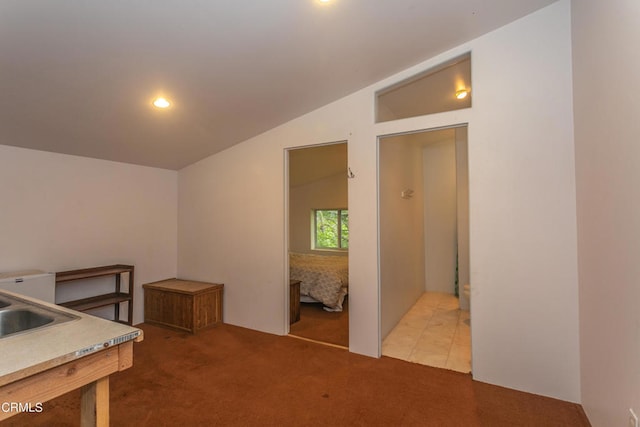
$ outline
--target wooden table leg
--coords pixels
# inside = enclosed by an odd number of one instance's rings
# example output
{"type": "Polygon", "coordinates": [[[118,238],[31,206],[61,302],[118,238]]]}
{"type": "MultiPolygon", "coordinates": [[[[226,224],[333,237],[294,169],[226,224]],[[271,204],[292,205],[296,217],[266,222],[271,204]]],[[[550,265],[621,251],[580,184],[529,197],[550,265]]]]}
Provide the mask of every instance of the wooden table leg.
{"type": "Polygon", "coordinates": [[[106,376],[82,387],[81,414],[81,427],[109,427],[109,377],[106,376]]]}

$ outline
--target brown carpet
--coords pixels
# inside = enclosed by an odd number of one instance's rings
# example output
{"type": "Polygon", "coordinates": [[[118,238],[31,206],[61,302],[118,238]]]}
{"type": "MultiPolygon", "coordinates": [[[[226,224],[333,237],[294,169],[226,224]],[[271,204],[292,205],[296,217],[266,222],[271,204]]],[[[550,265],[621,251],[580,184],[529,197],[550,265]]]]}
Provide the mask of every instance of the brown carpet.
{"type": "Polygon", "coordinates": [[[349,344],[349,330],[348,299],[345,298],[342,312],[328,312],[323,309],[323,304],[317,303],[300,303],[300,321],[290,325],[290,334],[297,336],[342,346],[348,348],[349,344]]]}
{"type": "MultiPolygon", "coordinates": [[[[284,336],[275,336],[225,324],[193,335],[141,324],[146,340],[134,346],[134,367],[111,376],[111,426],[473,426],[589,426],[581,406],[472,381],[469,375],[420,365],[385,357],[378,359],[356,355],[344,350],[284,336]]],[[[75,391],[45,404],[41,414],[21,414],[4,422],[1,426],[75,426],[79,424],[79,392],[75,391]]]]}

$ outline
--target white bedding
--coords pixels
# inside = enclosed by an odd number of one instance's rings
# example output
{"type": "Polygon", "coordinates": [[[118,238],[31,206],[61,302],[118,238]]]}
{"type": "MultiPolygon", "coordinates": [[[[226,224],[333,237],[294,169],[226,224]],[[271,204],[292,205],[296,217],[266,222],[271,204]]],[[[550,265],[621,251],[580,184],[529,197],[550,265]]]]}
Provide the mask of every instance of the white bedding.
{"type": "Polygon", "coordinates": [[[329,311],[342,311],[342,304],[345,296],[348,292],[348,256],[327,256],[308,254],[290,253],[290,280],[301,280],[300,292],[302,301],[304,301],[306,296],[324,304],[329,311]]]}

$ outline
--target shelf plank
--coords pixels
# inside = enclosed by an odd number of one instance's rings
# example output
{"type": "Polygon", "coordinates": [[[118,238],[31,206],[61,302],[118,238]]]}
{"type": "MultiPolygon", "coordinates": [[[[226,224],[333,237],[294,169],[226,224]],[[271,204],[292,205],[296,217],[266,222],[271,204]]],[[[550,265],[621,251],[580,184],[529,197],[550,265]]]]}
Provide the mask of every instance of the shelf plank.
{"type": "Polygon", "coordinates": [[[56,272],[56,283],[60,283],[77,280],[107,276],[123,273],[132,273],[135,266],[118,264],[117,265],[113,265],[83,269],[65,271],[61,272],[56,272]]]}
{"type": "Polygon", "coordinates": [[[96,308],[117,304],[124,302],[132,302],[132,296],[126,293],[110,293],[77,300],[60,303],[58,304],[67,308],[79,311],[85,311],[96,308]]]}

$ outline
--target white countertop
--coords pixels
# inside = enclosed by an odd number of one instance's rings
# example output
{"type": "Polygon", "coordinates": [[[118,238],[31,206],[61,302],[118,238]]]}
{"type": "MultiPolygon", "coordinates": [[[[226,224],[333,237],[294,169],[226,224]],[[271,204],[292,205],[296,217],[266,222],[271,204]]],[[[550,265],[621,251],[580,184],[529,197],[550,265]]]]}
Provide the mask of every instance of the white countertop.
{"type": "Polygon", "coordinates": [[[9,272],[4,272],[0,273],[0,279],[15,278],[32,275],[37,275],[46,274],[44,271],[40,270],[30,269],[32,270],[24,270],[9,272]]]}
{"type": "Polygon", "coordinates": [[[0,291],[0,295],[14,296],[33,303],[77,316],[79,318],[61,323],[11,335],[0,338],[0,386],[10,383],[37,373],[99,351],[111,345],[116,345],[130,340],[141,341],[144,335],[141,330],[127,325],[107,320],[52,304],[6,291],[0,291]]]}

